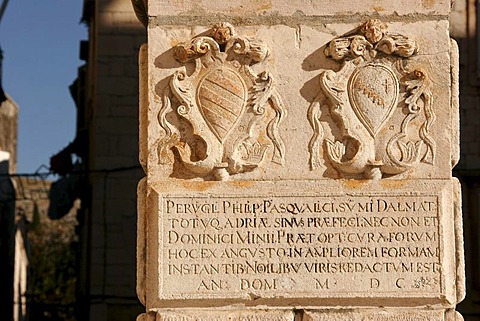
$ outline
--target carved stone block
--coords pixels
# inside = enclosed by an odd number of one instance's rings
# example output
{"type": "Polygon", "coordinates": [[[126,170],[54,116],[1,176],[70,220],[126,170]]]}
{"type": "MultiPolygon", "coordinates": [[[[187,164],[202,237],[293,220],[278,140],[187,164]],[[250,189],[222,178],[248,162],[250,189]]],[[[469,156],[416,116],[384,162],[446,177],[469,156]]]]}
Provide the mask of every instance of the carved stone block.
{"type": "Polygon", "coordinates": [[[456,62],[450,55],[451,43],[447,36],[448,23],[441,21],[422,21],[414,24],[391,22],[379,32],[381,39],[370,43],[359,24],[328,24],[325,29],[307,25],[296,28],[281,25],[262,29],[254,26],[243,26],[232,29],[235,35],[221,46],[214,37],[212,27],[177,27],[151,28],[147,57],[149,61],[146,96],[141,115],[148,115],[141,122],[141,133],[148,136],[146,147],[142,142],[142,160],[146,163],[149,179],[153,181],[164,178],[214,180],[340,179],[392,178],[397,179],[448,179],[458,156],[455,147],[458,142],[458,124],[454,120],[458,109],[452,109],[451,68],[456,62]],[[222,106],[231,100],[238,101],[223,118],[206,110],[212,103],[208,98],[222,106]],[[209,88],[216,85],[225,86],[229,78],[236,84],[234,92],[239,98],[232,93],[209,95],[209,88]],[[352,42],[354,51],[336,59],[329,52],[340,51],[341,41],[352,42]],[[195,46],[210,48],[204,53],[195,53],[195,46]],[[331,34],[331,29],[346,35],[338,38],[331,34]],[[235,46],[243,47],[242,42],[250,49],[242,53],[235,46]],[[335,107],[335,96],[343,103],[340,109],[335,107]],[[365,48],[362,54],[356,46],[363,41],[365,48]],[[377,81],[368,75],[379,75],[377,81]]]}
{"type": "MultiPolygon", "coordinates": [[[[351,15],[353,1],[326,5],[312,2],[239,1],[207,6],[206,2],[149,2],[149,45],[141,53],[149,63],[144,67],[140,127],[143,140],[140,153],[148,178],[139,185],[138,293],[149,311],[155,311],[157,320],[377,320],[457,320],[453,307],[464,297],[462,226],[459,183],[451,177],[452,166],[458,161],[458,107],[455,96],[457,56],[448,35],[447,1],[394,3],[388,0],[373,20],[365,15],[368,10],[351,15]],[[416,18],[407,15],[419,8],[416,18]]],[[[369,8],[375,4],[367,1],[361,4],[369,8]]]]}
{"type": "Polygon", "coordinates": [[[438,310],[434,311],[430,310],[419,310],[413,311],[409,309],[399,309],[395,310],[381,309],[376,310],[370,309],[357,309],[359,310],[341,311],[334,311],[336,310],[316,312],[308,311],[304,314],[302,321],[336,321],[340,320],[351,321],[448,321],[452,320],[448,316],[449,313],[444,310],[438,310]]]}
{"type": "Polygon", "coordinates": [[[217,2],[213,5],[208,0],[185,0],[181,2],[167,1],[149,1],[149,12],[151,16],[161,16],[180,15],[186,17],[196,16],[200,11],[203,16],[218,16],[218,15],[240,17],[246,16],[250,18],[258,16],[277,17],[297,17],[303,19],[307,17],[315,18],[319,16],[325,16],[329,17],[336,16],[348,16],[358,11],[365,12],[370,14],[374,12],[380,15],[388,15],[395,14],[401,16],[406,16],[413,13],[421,15],[444,16],[449,14],[451,5],[449,0],[424,1],[408,0],[402,2],[394,1],[384,1],[380,3],[373,0],[350,0],[352,1],[342,0],[336,1],[334,5],[329,0],[317,0],[313,2],[298,0],[293,0],[286,2],[283,0],[258,0],[253,2],[246,0],[217,2]],[[199,10],[199,8],[205,8],[206,10],[199,10]]]}
{"type": "Polygon", "coordinates": [[[163,311],[158,313],[156,321],[222,321],[226,320],[233,321],[294,321],[294,315],[293,311],[265,311],[245,310],[228,311],[224,311],[220,310],[214,311],[194,310],[178,312],[163,311]]]}
{"type": "Polygon", "coordinates": [[[147,307],[163,306],[173,308],[175,303],[188,298],[189,305],[196,306],[232,304],[236,302],[283,305],[320,306],[367,304],[373,299],[381,306],[409,305],[407,304],[450,306],[461,299],[455,285],[463,282],[462,266],[455,253],[461,256],[461,216],[454,205],[459,186],[446,181],[432,181],[423,183],[388,181],[383,180],[332,184],[324,181],[312,182],[191,182],[187,185],[181,182],[158,183],[150,184],[146,212],[155,210],[159,215],[145,215],[146,233],[149,237],[146,274],[147,294],[147,307]],[[148,262],[163,262],[158,267],[148,262]]]}

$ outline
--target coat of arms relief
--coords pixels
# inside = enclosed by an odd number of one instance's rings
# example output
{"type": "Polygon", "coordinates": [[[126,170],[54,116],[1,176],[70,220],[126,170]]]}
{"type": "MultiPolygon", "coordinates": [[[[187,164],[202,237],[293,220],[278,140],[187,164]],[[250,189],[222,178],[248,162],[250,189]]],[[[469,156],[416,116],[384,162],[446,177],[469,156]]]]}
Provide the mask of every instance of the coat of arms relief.
{"type": "Polygon", "coordinates": [[[175,47],[175,59],[185,66],[184,70],[176,71],[170,78],[169,83],[162,95],[162,104],[158,117],[159,123],[165,134],[158,145],[159,163],[170,164],[179,171],[181,177],[198,177],[208,180],[227,180],[231,175],[251,171],[271,161],[283,166],[285,154],[284,144],[279,134],[279,126],[286,115],[285,109],[281,99],[275,88],[271,74],[265,70],[257,74],[252,66],[264,62],[268,54],[268,47],[258,39],[238,36],[231,24],[223,22],[216,25],[202,35],[195,37],[188,42],[175,47]],[[192,66],[193,73],[187,74],[188,65],[192,66]]]}
{"type": "Polygon", "coordinates": [[[415,64],[410,58],[416,55],[420,49],[415,41],[399,34],[388,33],[386,24],[373,18],[351,33],[333,40],[326,45],[325,56],[341,63],[339,71],[327,70],[320,75],[320,87],[326,99],[318,99],[310,106],[308,114],[314,133],[309,145],[310,157],[310,166],[312,170],[322,167],[323,154],[328,161],[327,166],[331,166],[342,178],[375,179],[405,176],[421,162],[431,164],[435,161],[436,145],[431,135],[432,125],[435,120],[432,97],[427,72],[421,68],[411,67],[415,64]],[[327,112],[323,106],[324,101],[328,108],[327,112]],[[324,112],[329,113],[329,117],[324,117],[324,112]]]}

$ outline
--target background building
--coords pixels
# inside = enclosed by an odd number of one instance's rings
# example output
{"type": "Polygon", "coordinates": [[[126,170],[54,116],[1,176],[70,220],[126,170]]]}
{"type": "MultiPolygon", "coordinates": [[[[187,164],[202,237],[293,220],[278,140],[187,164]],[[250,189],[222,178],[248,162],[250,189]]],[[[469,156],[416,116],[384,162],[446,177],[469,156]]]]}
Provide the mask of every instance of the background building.
{"type": "MultiPolygon", "coordinates": [[[[10,153],[9,170],[10,173],[15,173],[17,164],[17,143],[18,121],[18,114],[19,112],[18,107],[14,101],[8,96],[4,101],[0,102],[0,150],[10,153]]],[[[3,94],[3,90],[1,90],[1,84],[0,86],[0,101],[3,94]]]]}
{"type": "MultiPolygon", "coordinates": [[[[138,53],[140,45],[146,42],[146,31],[134,14],[130,0],[84,0],[83,20],[89,28],[89,40],[81,45],[81,58],[87,63],[79,69],[79,78],[70,88],[77,106],[77,136],[72,144],[63,151],[63,155],[74,153],[82,158],[82,164],[73,165],[87,173],[80,181],[77,195],[81,200],[82,205],[78,214],[81,255],[77,289],[77,320],[134,320],[144,309],[139,302],[136,293],[136,187],[139,180],[144,174],[138,162],[138,53]]],[[[68,158],[59,153],[54,160],[58,164],[65,164],[68,172],[68,158]]]]}
{"type": "Polygon", "coordinates": [[[6,97],[0,85],[0,210],[0,308],[2,320],[24,321],[27,313],[26,306],[27,278],[28,260],[27,250],[28,244],[26,236],[26,222],[24,216],[20,215],[16,209],[17,204],[16,185],[10,176],[16,172],[17,158],[17,141],[18,107],[10,97],[6,97]]]}
{"type": "Polygon", "coordinates": [[[14,286],[15,260],[15,252],[16,248],[15,243],[16,228],[15,223],[15,191],[13,183],[8,174],[14,173],[16,169],[17,141],[18,111],[18,107],[10,98],[6,98],[2,88],[0,86],[0,263],[0,299],[0,311],[4,311],[6,320],[13,320],[13,304],[15,300],[14,286]]]}

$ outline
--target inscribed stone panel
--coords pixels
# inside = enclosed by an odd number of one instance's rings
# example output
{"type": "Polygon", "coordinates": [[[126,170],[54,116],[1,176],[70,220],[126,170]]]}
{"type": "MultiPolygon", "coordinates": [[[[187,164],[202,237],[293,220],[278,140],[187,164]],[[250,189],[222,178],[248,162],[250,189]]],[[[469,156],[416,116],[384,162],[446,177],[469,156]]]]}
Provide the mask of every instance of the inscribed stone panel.
{"type": "Polygon", "coordinates": [[[158,209],[158,215],[147,218],[148,232],[159,242],[151,242],[150,260],[162,262],[160,266],[147,267],[147,280],[158,280],[155,287],[156,298],[147,305],[162,301],[185,299],[199,299],[194,305],[203,305],[202,300],[216,300],[209,303],[255,299],[259,302],[310,304],[321,302],[366,302],[372,298],[387,304],[404,300],[427,304],[447,304],[454,301],[456,293],[452,292],[455,272],[454,252],[455,234],[453,229],[452,186],[440,180],[413,185],[408,182],[390,181],[332,184],[304,181],[280,182],[225,182],[155,183],[151,187],[149,204],[158,209]]]}

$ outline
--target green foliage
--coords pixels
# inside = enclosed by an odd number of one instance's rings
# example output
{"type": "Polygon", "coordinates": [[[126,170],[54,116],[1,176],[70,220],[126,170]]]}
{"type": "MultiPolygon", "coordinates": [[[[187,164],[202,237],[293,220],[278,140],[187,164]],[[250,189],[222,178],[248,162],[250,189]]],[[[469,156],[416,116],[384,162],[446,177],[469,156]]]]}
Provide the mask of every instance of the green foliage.
{"type": "Polygon", "coordinates": [[[76,249],[77,241],[75,233],[75,214],[71,213],[59,220],[50,220],[46,214],[46,208],[40,209],[36,202],[33,209],[33,218],[29,228],[28,235],[30,246],[30,271],[29,286],[30,320],[39,321],[76,321],[74,316],[75,310],[76,261],[76,249]]]}

